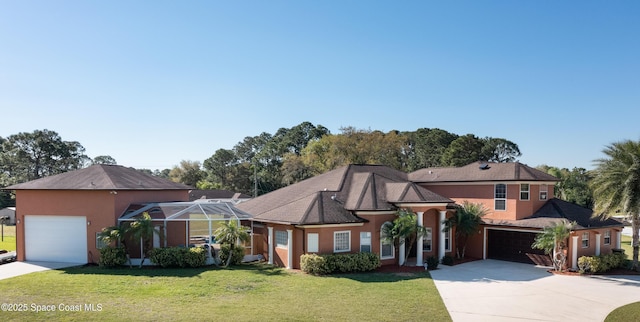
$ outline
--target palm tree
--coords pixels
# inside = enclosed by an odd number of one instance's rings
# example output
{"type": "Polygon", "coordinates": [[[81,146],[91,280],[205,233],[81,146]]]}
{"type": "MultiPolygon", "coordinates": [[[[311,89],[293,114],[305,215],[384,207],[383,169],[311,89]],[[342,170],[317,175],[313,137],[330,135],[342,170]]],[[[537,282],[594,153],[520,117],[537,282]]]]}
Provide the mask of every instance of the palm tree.
{"type": "Polygon", "coordinates": [[[594,170],[595,174],[592,184],[594,193],[594,216],[602,215],[608,217],[615,213],[621,213],[627,216],[632,224],[632,230],[633,260],[632,269],[636,271],[640,268],[638,264],[640,217],[640,142],[627,140],[611,144],[602,151],[608,157],[595,160],[596,169],[594,170]]]}
{"type": "Polygon", "coordinates": [[[225,266],[226,267],[230,264],[232,257],[234,248],[235,248],[238,242],[247,242],[250,240],[250,236],[246,228],[242,226],[235,220],[222,223],[222,224],[214,233],[216,240],[221,244],[226,244],[230,245],[228,257],[225,266]]]}
{"type": "Polygon", "coordinates": [[[576,225],[563,220],[561,223],[556,223],[553,225],[544,228],[543,232],[537,235],[531,247],[537,249],[544,250],[545,254],[549,255],[554,266],[554,271],[561,271],[565,267],[566,259],[565,249],[567,248],[567,240],[570,234],[571,228],[576,225]]]}
{"type": "Polygon", "coordinates": [[[154,234],[159,234],[159,232],[155,230],[152,220],[150,216],[147,212],[143,212],[142,216],[138,218],[133,222],[129,226],[125,231],[135,240],[140,240],[140,248],[142,259],[140,263],[140,267],[142,267],[145,260],[148,256],[148,252],[152,249],[152,241],[154,234]]]}
{"type": "Polygon", "coordinates": [[[398,216],[392,223],[388,222],[383,225],[381,229],[381,233],[384,237],[385,241],[396,243],[397,246],[401,246],[408,243],[409,247],[406,251],[403,265],[406,263],[413,245],[417,238],[423,238],[427,233],[425,228],[417,224],[417,215],[414,213],[406,209],[401,209],[396,212],[398,216]]]}
{"type": "Polygon", "coordinates": [[[486,215],[488,211],[481,203],[472,203],[466,200],[461,205],[457,206],[457,210],[454,215],[446,219],[443,231],[447,232],[455,227],[456,251],[457,258],[461,259],[465,257],[466,246],[469,237],[477,232],[479,227],[482,223],[482,217],[486,215]]]}

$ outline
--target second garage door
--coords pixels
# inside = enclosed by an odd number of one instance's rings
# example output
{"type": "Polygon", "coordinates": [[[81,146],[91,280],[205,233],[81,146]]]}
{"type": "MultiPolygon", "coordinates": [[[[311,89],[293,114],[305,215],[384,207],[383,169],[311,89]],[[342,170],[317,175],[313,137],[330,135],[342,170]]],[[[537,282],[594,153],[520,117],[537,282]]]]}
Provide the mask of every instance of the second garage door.
{"type": "Polygon", "coordinates": [[[544,255],[544,251],[530,248],[537,234],[537,233],[530,232],[503,230],[487,229],[487,258],[494,259],[534,264],[534,260],[532,258],[540,257],[540,255],[544,255]]]}
{"type": "Polygon", "coordinates": [[[27,261],[67,262],[70,263],[87,263],[87,230],[86,217],[82,216],[36,216],[28,215],[24,217],[25,233],[25,256],[27,261]]]}

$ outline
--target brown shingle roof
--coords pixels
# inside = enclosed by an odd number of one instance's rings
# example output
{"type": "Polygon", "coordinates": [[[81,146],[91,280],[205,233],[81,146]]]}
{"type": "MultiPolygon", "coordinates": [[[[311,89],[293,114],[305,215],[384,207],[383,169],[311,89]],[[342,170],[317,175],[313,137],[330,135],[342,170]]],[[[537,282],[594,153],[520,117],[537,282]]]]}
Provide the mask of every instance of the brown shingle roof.
{"type": "Polygon", "coordinates": [[[349,165],[331,171],[239,204],[237,207],[249,213],[253,214],[255,219],[266,221],[291,223],[296,224],[331,224],[360,222],[365,221],[353,213],[357,211],[371,211],[392,210],[396,209],[395,203],[452,203],[453,201],[439,195],[408,181],[406,173],[382,165],[349,165]]]}
{"type": "Polygon", "coordinates": [[[545,203],[541,208],[528,218],[532,219],[541,218],[545,218],[566,219],[571,222],[575,221],[578,225],[577,229],[595,228],[617,226],[624,226],[621,222],[613,218],[606,218],[602,216],[593,217],[593,210],[556,198],[552,198],[545,203]]]}
{"type": "Polygon", "coordinates": [[[116,165],[93,165],[83,169],[68,172],[6,187],[5,190],[190,190],[191,187],[162,178],[149,175],[134,169],[116,165]]]}
{"type": "Polygon", "coordinates": [[[436,182],[467,182],[490,181],[559,181],[555,177],[539,170],[518,162],[500,163],[475,162],[462,167],[430,168],[421,169],[411,173],[408,176],[411,181],[423,183],[436,182]]]}

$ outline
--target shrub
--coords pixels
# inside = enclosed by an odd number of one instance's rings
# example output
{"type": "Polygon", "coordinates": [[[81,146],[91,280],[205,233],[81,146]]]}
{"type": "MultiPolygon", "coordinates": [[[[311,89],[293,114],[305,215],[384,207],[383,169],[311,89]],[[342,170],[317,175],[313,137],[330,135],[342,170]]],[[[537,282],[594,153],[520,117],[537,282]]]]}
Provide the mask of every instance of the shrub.
{"type": "Polygon", "coordinates": [[[324,275],[334,273],[362,272],[374,270],[380,266],[380,260],[377,254],[373,253],[356,253],[354,254],[324,254],[320,255],[314,254],[303,254],[301,257],[301,269],[308,274],[319,275],[324,275]]]}
{"type": "MultiPolygon", "coordinates": [[[[229,265],[237,265],[241,264],[244,257],[245,251],[244,247],[240,245],[234,245],[232,257],[229,265]]],[[[229,252],[231,248],[231,244],[222,244],[219,253],[219,257],[222,263],[226,263],[229,256],[229,252]]]]}
{"type": "Polygon", "coordinates": [[[107,246],[109,247],[104,247],[100,249],[100,254],[99,265],[106,267],[112,267],[119,266],[125,264],[127,260],[125,248],[123,247],[113,247],[107,246]]]}
{"type": "Polygon", "coordinates": [[[604,255],[596,256],[583,256],[578,259],[578,269],[581,274],[593,274],[605,272],[616,268],[623,267],[626,262],[626,255],[623,253],[616,253],[618,252],[604,255]]]}
{"type": "Polygon", "coordinates": [[[446,265],[451,266],[454,264],[454,259],[453,257],[449,255],[444,255],[442,259],[442,264],[446,265]]]}
{"type": "Polygon", "coordinates": [[[206,250],[200,247],[187,248],[181,247],[168,247],[166,248],[155,248],[150,251],[150,259],[153,263],[162,267],[197,267],[204,266],[206,262],[206,250]]]}
{"type": "Polygon", "coordinates": [[[439,262],[437,258],[438,257],[433,256],[429,256],[426,261],[428,270],[433,270],[437,269],[439,262]]]}

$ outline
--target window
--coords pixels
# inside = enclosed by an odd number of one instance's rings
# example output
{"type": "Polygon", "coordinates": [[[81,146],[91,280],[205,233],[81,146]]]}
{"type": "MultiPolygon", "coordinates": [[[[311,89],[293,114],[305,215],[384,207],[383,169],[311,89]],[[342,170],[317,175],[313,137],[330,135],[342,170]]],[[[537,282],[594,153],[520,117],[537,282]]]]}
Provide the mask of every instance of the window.
{"type": "Polygon", "coordinates": [[[288,235],[286,231],[275,231],[275,235],[276,247],[281,248],[288,248],[288,235]]]}
{"type": "Polygon", "coordinates": [[[541,184],[540,187],[539,200],[543,201],[546,200],[547,200],[548,188],[549,187],[545,184],[541,184]]]}
{"type": "Polygon", "coordinates": [[[495,210],[506,210],[506,185],[504,184],[496,184],[495,187],[495,192],[494,196],[495,200],[495,204],[494,206],[495,210]]]}
{"type": "Polygon", "coordinates": [[[104,242],[102,238],[100,236],[100,232],[96,233],[96,247],[97,249],[101,249],[105,247],[110,246],[108,244],[104,242]]]}
{"type": "Polygon", "coordinates": [[[588,232],[584,232],[583,234],[582,232],[582,247],[584,248],[588,248],[589,246],[589,234],[588,232]]]}
{"type": "Polygon", "coordinates": [[[307,252],[313,253],[317,253],[319,250],[319,237],[318,233],[311,233],[307,234],[307,252]]]}
{"type": "Polygon", "coordinates": [[[425,228],[426,233],[424,237],[423,238],[423,252],[431,252],[432,250],[432,229],[430,228],[425,228]]]}
{"type": "Polygon", "coordinates": [[[608,230],[604,232],[604,245],[610,245],[611,243],[611,232],[612,231],[608,230]]]}
{"type": "Polygon", "coordinates": [[[529,200],[530,189],[530,185],[528,184],[520,184],[520,200],[529,200]]]}
{"type": "Polygon", "coordinates": [[[451,229],[449,229],[449,230],[445,232],[445,238],[444,242],[445,244],[445,250],[446,252],[450,252],[452,250],[451,243],[451,229]]]}
{"type": "Polygon", "coordinates": [[[360,235],[360,252],[371,252],[371,232],[361,232],[360,235]]]}
{"type": "MultiPolygon", "coordinates": [[[[380,238],[380,242],[381,248],[380,255],[381,259],[389,259],[394,258],[395,254],[394,253],[394,246],[392,241],[386,241],[385,238],[386,237],[381,228],[380,238]]],[[[386,222],[383,226],[387,224],[386,222]]]]}
{"type": "Polygon", "coordinates": [[[337,232],[334,232],[334,252],[349,252],[350,250],[350,231],[341,231],[337,232]]]}

